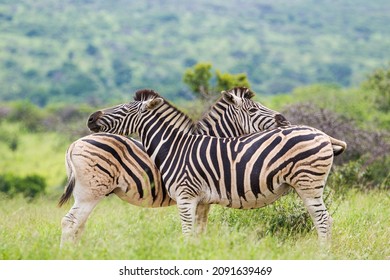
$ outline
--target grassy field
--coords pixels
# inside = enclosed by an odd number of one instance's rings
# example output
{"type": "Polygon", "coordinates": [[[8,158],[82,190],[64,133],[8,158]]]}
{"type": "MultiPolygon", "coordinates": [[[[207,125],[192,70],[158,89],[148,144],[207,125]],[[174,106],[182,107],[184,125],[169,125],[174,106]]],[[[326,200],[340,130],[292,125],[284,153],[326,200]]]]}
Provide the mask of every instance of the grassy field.
{"type": "Polygon", "coordinates": [[[333,215],[334,223],[332,245],[326,249],[319,249],[314,229],[307,233],[282,233],[274,235],[268,234],[263,221],[264,215],[280,215],[277,211],[272,213],[266,208],[254,210],[235,210],[214,206],[211,210],[207,234],[197,238],[186,239],[181,236],[179,219],[176,207],[157,209],[144,209],[129,205],[114,197],[106,199],[95,209],[88,222],[86,230],[79,245],[58,250],[61,232],[60,223],[62,217],[70,207],[69,204],[62,208],[56,208],[56,200],[45,197],[29,202],[19,197],[9,199],[4,197],[0,197],[0,259],[9,260],[89,259],[94,260],[151,260],[156,259],[191,260],[223,260],[234,259],[247,260],[251,259],[290,260],[326,259],[345,260],[381,260],[390,258],[390,194],[385,191],[373,191],[366,193],[350,191],[344,199],[337,203],[337,209],[333,215]]]}

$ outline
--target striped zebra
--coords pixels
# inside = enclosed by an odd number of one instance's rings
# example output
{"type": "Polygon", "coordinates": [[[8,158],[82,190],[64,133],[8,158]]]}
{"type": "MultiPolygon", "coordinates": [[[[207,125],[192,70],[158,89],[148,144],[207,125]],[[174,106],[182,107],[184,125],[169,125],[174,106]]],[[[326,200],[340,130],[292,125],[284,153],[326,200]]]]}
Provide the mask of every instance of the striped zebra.
{"type": "Polygon", "coordinates": [[[273,202],[292,188],[298,193],[314,222],[320,241],[327,241],[331,234],[332,219],[323,203],[323,190],[333,162],[334,155],[341,150],[334,151],[332,141],[346,148],[346,144],[329,136],[315,128],[304,126],[287,126],[237,137],[221,138],[194,134],[194,122],[152,90],[137,91],[133,102],[93,113],[93,121],[88,123],[90,130],[129,135],[133,133],[138,134],[146,151],[162,174],[162,179],[170,197],[176,200],[182,224],[182,232],[186,235],[204,231],[210,206],[214,204],[241,209],[249,209],[263,207],[273,202]]]}
{"type": "MultiPolygon", "coordinates": [[[[114,193],[123,200],[131,204],[143,207],[163,207],[177,204],[170,197],[162,183],[161,175],[139,141],[118,135],[103,133],[85,136],[70,144],[66,154],[66,162],[68,181],[64,194],[60,197],[59,207],[68,201],[73,193],[75,201],[73,206],[62,220],[62,231],[61,246],[68,241],[75,242],[79,239],[90,214],[99,202],[107,195],[114,193]]],[[[195,133],[224,137],[230,137],[289,124],[287,120],[280,114],[252,100],[253,94],[248,88],[235,88],[222,93],[222,97],[218,100],[194,127],[195,133]]],[[[95,117],[91,117],[89,123],[93,122],[95,117]]]]}

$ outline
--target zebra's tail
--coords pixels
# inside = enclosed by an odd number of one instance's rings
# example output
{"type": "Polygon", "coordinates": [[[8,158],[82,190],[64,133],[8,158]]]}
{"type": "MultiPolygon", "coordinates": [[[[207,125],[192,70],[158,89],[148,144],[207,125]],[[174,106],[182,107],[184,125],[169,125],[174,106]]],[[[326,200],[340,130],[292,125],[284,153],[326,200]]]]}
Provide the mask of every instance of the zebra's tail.
{"type": "Polygon", "coordinates": [[[75,184],[75,176],[72,162],[71,161],[71,152],[73,145],[68,148],[68,149],[65,156],[66,166],[68,178],[64,193],[62,195],[59,200],[58,205],[58,207],[60,207],[69,200],[73,192],[75,184]]]}
{"type": "Polygon", "coordinates": [[[333,150],[334,157],[335,156],[337,156],[344,152],[347,147],[347,146],[346,142],[333,138],[329,136],[330,140],[333,150]]]}

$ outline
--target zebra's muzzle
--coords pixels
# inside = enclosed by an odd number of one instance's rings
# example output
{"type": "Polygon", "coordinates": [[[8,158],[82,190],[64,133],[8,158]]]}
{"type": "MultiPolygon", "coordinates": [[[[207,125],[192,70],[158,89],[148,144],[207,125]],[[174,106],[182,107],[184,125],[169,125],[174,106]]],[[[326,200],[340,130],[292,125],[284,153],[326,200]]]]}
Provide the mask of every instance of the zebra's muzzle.
{"type": "Polygon", "coordinates": [[[93,132],[99,132],[101,128],[99,124],[97,122],[99,119],[103,114],[103,112],[102,111],[99,111],[92,113],[88,119],[87,124],[88,128],[93,132]]]}
{"type": "Polygon", "coordinates": [[[277,126],[287,126],[292,124],[281,114],[277,114],[276,116],[275,114],[275,120],[277,124],[277,126]]]}

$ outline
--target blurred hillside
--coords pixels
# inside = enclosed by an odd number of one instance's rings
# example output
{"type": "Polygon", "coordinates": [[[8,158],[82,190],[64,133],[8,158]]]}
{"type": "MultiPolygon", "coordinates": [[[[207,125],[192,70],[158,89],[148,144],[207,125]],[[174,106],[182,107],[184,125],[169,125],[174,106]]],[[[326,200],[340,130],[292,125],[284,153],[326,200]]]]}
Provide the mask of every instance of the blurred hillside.
{"type": "Polygon", "coordinates": [[[315,83],[333,83],[346,87],[358,85],[375,68],[383,66],[389,61],[390,37],[390,4],[388,0],[346,0],[340,1],[286,0],[266,1],[252,0],[244,1],[204,0],[182,1],[178,0],[142,1],[118,0],[114,1],[94,0],[61,1],[43,0],[0,0],[0,101],[27,99],[40,106],[55,102],[75,103],[84,102],[97,105],[129,98],[134,90],[147,87],[157,90],[169,99],[192,98],[192,93],[182,81],[184,70],[201,61],[208,61],[222,72],[246,73],[254,91],[269,94],[289,92],[299,86],[315,83]]]}

